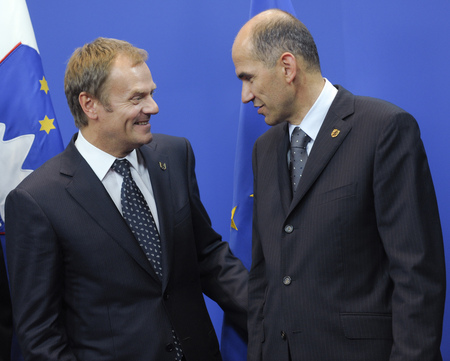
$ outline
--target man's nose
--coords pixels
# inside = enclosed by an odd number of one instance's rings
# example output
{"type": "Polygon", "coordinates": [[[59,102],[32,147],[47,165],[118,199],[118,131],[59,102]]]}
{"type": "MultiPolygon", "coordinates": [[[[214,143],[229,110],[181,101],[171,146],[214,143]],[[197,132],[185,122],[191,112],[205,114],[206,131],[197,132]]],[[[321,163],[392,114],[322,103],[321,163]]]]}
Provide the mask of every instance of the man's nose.
{"type": "Polygon", "coordinates": [[[243,103],[247,103],[253,100],[254,98],[254,96],[248,84],[244,82],[242,85],[242,89],[241,98],[243,103]]]}
{"type": "Polygon", "coordinates": [[[159,108],[157,103],[156,102],[152,97],[148,97],[148,99],[146,99],[145,105],[143,109],[143,112],[146,114],[156,114],[159,112],[159,108]]]}

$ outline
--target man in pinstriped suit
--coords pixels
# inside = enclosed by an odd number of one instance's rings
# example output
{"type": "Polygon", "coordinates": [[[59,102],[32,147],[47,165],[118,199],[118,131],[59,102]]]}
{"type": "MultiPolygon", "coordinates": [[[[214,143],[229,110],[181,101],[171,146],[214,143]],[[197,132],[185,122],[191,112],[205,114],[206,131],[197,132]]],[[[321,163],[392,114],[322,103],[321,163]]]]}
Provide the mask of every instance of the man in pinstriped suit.
{"type": "Polygon", "coordinates": [[[234,43],[232,53],[237,75],[242,81],[242,102],[252,102],[272,128],[256,141],[253,152],[254,196],[252,263],[249,281],[249,361],[385,361],[389,360],[430,361],[442,360],[440,349],[445,293],[445,271],[442,235],[436,199],[428,164],[417,123],[411,115],[390,103],[373,98],[356,96],[340,86],[334,86],[322,76],[317,50],[313,39],[304,25],[289,14],[276,10],[269,10],[254,17],[241,29],[234,43]],[[297,125],[312,139],[307,146],[308,159],[297,188],[292,191],[289,176],[289,158],[290,136],[297,125]]]}

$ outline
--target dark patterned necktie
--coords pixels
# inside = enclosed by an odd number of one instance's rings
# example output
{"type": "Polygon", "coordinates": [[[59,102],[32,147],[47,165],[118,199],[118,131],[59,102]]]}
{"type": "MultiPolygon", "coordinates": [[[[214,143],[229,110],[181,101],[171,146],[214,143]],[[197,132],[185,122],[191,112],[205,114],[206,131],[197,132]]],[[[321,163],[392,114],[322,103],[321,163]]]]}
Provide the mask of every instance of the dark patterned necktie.
{"type": "Polygon", "coordinates": [[[129,161],[125,159],[116,159],[112,167],[113,170],[123,176],[123,181],[121,189],[121,195],[122,215],[148,259],[151,263],[156,273],[161,280],[162,277],[162,254],[160,238],[155,222],[147,203],[144,197],[131,176],[130,165],[129,161]]]}
{"type": "Polygon", "coordinates": [[[300,181],[308,156],[306,149],[307,144],[311,139],[300,127],[296,127],[293,132],[291,137],[290,156],[290,169],[292,190],[294,194],[300,181]]]}
{"type": "MultiPolygon", "coordinates": [[[[162,254],[161,243],[158,231],[155,222],[148,205],[142,193],[131,176],[130,165],[129,161],[125,159],[116,159],[111,168],[122,176],[123,180],[121,190],[121,195],[122,215],[138,242],[154,269],[159,278],[162,279],[163,272],[162,265],[162,254]]],[[[172,334],[176,361],[181,361],[183,356],[180,343],[174,330],[172,328],[172,334]]]]}

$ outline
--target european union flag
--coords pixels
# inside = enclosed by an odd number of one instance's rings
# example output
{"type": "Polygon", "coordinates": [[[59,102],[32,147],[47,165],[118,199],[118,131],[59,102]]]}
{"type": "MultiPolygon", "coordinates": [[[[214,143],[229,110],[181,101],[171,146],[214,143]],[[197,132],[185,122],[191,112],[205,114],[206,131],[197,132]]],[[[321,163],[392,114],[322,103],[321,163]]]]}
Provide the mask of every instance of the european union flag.
{"type": "MultiPolygon", "coordinates": [[[[252,149],[257,138],[269,128],[264,121],[263,117],[259,115],[253,105],[249,104],[241,104],[237,140],[234,177],[233,204],[231,219],[230,247],[235,255],[240,258],[246,267],[250,270],[251,260],[252,219],[253,199],[252,149]]],[[[237,361],[246,360],[247,347],[246,342],[233,328],[225,315],[223,322],[221,342],[221,352],[224,361],[237,361]]],[[[259,13],[268,9],[277,8],[288,12],[295,16],[295,12],[290,0],[252,0],[250,7],[250,18],[259,13]]]]}
{"type": "MultiPolygon", "coordinates": [[[[1,170],[0,181],[0,231],[1,247],[5,246],[5,212],[4,207],[7,194],[14,188],[29,174],[49,159],[63,150],[63,144],[50,97],[48,84],[45,78],[41,60],[37,47],[31,22],[25,0],[0,0],[0,32],[2,36],[0,42],[0,166],[1,170]]],[[[11,361],[23,360],[14,337],[11,353],[11,361]]],[[[5,272],[3,267],[0,272],[5,272]]]]}

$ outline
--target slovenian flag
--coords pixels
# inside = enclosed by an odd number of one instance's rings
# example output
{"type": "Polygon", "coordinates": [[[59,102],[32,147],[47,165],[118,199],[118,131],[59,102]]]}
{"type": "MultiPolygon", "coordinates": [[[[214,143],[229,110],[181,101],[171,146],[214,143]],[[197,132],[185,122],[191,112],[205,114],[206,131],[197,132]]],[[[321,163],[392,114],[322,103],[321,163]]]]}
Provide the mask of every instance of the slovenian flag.
{"type": "Polygon", "coordinates": [[[50,97],[49,87],[43,71],[42,64],[25,0],[0,0],[0,154],[0,233],[3,242],[5,213],[4,209],[5,199],[10,190],[14,188],[30,173],[50,158],[63,150],[63,144],[50,97]]]}
{"type": "MultiPolygon", "coordinates": [[[[252,148],[257,138],[270,128],[257,112],[252,103],[247,104],[241,104],[237,136],[236,154],[234,174],[233,205],[231,216],[230,246],[234,254],[241,259],[245,266],[250,270],[251,264],[252,216],[253,202],[252,148]]],[[[246,360],[247,347],[246,342],[232,327],[225,316],[223,322],[221,342],[221,352],[224,361],[237,361],[246,360]]],[[[265,10],[276,8],[286,11],[295,16],[295,11],[290,0],[252,0],[250,6],[250,18],[265,10]]]]}
{"type": "MultiPolygon", "coordinates": [[[[0,234],[1,246],[5,248],[5,199],[9,192],[14,188],[29,174],[50,158],[63,150],[63,144],[50,97],[49,87],[44,75],[42,64],[25,0],[0,0],[0,150],[0,234]]],[[[14,334],[11,353],[11,361],[23,361],[14,334]]]]}

